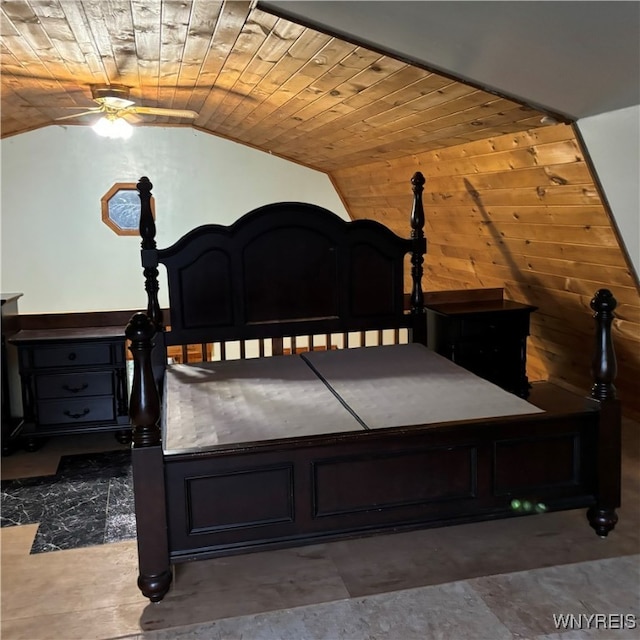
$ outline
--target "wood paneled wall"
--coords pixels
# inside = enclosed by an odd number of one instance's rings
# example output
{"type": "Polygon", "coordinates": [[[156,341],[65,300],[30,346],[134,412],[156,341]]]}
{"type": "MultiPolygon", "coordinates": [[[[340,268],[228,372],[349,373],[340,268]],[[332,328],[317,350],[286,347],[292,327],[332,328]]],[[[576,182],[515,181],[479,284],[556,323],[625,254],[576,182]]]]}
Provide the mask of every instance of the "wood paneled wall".
{"type": "Polygon", "coordinates": [[[593,321],[589,302],[598,288],[610,288],[619,302],[613,329],[618,365],[617,387],[626,416],[640,418],[640,295],[636,281],[571,126],[557,125],[446,148],[395,160],[376,162],[334,172],[330,175],[352,218],[376,218],[401,235],[408,235],[411,204],[410,176],[418,169],[426,176],[424,197],[428,251],[425,261],[424,287],[426,291],[490,287],[504,287],[505,297],[539,307],[532,317],[532,333],[528,346],[530,380],[547,379],[587,392],[591,386],[590,367],[593,348],[593,321]]]}

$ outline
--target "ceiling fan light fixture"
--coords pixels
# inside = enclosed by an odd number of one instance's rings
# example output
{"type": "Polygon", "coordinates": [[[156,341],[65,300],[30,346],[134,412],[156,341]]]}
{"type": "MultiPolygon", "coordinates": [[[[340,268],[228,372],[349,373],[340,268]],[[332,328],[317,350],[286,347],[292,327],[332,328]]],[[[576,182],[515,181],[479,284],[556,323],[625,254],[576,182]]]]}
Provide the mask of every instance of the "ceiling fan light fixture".
{"type": "Polygon", "coordinates": [[[133,132],[133,128],[127,121],[122,118],[111,118],[103,116],[92,126],[93,129],[98,135],[114,139],[126,139],[130,138],[133,132]]]}
{"type": "Polygon", "coordinates": [[[97,85],[91,85],[91,91],[93,99],[100,104],[104,103],[117,108],[123,108],[134,104],[134,101],[130,100],[130,87],[119,84],[99,84],[97,85]]]}

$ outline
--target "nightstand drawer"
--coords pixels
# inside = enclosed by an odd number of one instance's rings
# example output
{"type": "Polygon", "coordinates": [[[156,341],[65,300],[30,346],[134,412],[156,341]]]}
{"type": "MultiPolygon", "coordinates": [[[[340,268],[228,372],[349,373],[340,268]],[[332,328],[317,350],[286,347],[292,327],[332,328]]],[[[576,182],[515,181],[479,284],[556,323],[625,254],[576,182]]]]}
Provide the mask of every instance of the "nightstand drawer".
{"type": "Polygon", "coordinates": [[[42,347],[38,348],[33,351],[33,365],[37,368],[92,366],[108,364],[111,362],[111,349],[109,344],[93,344],[71,343],[64,346],[48,347],[42,347]]]}
{"type": "Polygon", "coordinates": [[[36,387],[38,399],[51,399],[71,397],[110,395],[114,393],[113,382],[113,374],[109,371],[104,372],[85,372],[55,375],[41,375],[36,377],[36,387]]]}
{"type": "Polygon", "coordinates": [[[462,338],[476,338],[491,339],[491,336],[518,335],[516,336],[528,335],[529,329],[529,313],[519,313],[513,312],[507,313],[503,312],[501,313],[490,313],[474,315],[460,318],[460,333],[462,338]]]}
{"type": "Polygon", "coordinates": [[[41,426],[61,424],[80,424],[88,422],[103,422],[113,420],[115,416],[114,413],[113,398],[108,397],[91,397],[74,399],[43,401],[38,403],[38,421],[41,426]]]}
{"type": "Polygon", "coordinates": [[[473,360],[485,361],[493,366],[502,366],[502,361],[506,360],[510,362],[514,358],[519,358],[521,354],[521,349],[519,341],[492,341],[488,340],[483,342],[473,341],[462,341],[457,344],[455,350],[456,361],[463,359],[466,361],[475,361],[473,360]]]}

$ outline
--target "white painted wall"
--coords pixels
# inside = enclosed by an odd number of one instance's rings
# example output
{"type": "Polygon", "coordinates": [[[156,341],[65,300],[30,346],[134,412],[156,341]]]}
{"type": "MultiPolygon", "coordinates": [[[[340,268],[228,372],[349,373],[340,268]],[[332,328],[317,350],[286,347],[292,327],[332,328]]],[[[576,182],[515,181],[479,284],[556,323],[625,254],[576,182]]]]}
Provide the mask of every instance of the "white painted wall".
{"type": "MultiPolygon", "coordinates": [[[[282,200],[305,201],[324,206],[346,219],[350,218],[326,175],[253,149],[188,128],[137,127],[128,142],[99,138],[89,127],[52,126],[1,140],[1,193],[0,204],[1,260],[1,291],[25,293],[18,303],[21,313],[71,312],[146,308],[146,298],[139,254],[140,240],[134,236],[118,236],[101,221],[101,198],[115,182],[136,182],[145,174],[154,184],[159,247],[168,246],[193,227],[208,223],[228,224],[255,207],[282,200]]],[[[166,289],[161,280],[160,303],[167,306],[166,289]]]]}
{"type": "Polygon", "coordinates": [[[624,240],[627,252],[636,274],[640,274],[640,105],[578,120],[577,124],[612,210],[615,214],[615,221],[620,233],[624,240]]]}

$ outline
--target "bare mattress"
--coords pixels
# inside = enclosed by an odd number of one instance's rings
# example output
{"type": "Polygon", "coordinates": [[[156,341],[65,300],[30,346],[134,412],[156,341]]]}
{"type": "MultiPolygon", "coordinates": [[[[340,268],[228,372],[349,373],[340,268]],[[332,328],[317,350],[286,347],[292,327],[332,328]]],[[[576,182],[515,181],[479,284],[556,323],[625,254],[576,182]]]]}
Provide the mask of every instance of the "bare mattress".
{"type": "Polygon", "coordinates": [[[264,358],[168,366],[165,380],[163,422],[163,447],[166,454],[212,449],[243,443],[306,436],[511,415],[538,413],[541,409],[463,369],[420,344],[405,344],[313,352],[264,358]]]}

